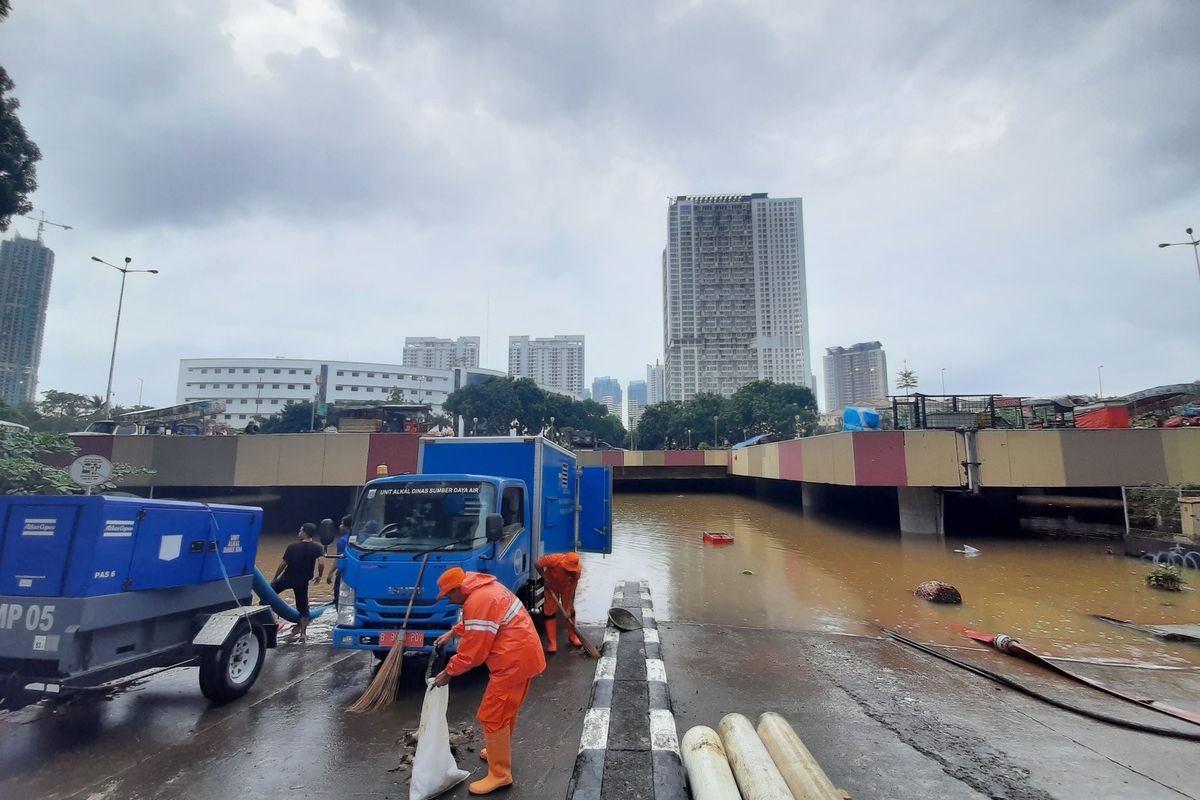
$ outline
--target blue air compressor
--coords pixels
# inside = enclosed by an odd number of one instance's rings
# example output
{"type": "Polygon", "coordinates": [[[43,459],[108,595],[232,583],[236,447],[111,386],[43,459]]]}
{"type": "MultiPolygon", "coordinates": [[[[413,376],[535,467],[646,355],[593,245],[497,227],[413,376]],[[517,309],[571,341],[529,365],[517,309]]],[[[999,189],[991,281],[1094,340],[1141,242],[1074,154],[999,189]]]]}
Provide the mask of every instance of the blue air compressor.
{"type": "Polygon", "coordinates": [[[270,609],[250,602],[263,512],[258,508],[108,496],[0,496],[0,704],[14,709],[47,696],[66,696],[155,668],[198,665],[201,692],[213,701],[225,702],[245,694],[257,679],[268,648],[275,647],[277,624],[270,609]]]}

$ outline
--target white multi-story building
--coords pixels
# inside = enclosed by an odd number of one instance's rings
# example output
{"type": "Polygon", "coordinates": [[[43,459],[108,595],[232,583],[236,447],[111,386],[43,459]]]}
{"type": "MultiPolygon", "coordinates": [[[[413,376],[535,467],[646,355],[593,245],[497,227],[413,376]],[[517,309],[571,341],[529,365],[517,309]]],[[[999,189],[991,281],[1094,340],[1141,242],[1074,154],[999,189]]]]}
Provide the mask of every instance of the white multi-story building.
{"type": "Polygon", "coordinates": [[[662,402],[666,399],[665,386],[665,367],[656,360],[655,364],[646,366],[646,406],[654,405],[662,402]]]}
{"type": "Polygon", "coordinates": [[[668,243],[663,255],[664,344],[667,400],[686,400],[702,391],[728,396],[750,381],[762,379],[813,387],[809,341],[801,198],[771,199],[764,193],[749,194],[678,196],[668,202],[668,243]]]}
{"type": "Polygon", "coordinates": [[[888,395],[886,356],[879,341],[854,344],[850,347],[829,347],[823,359],[823,373],[825,392],[825,410],[829,412],[840,412],[844,408],[886,399],[888,395]]]}
{"type": "Polygon", "coordinates": [[[475,368],[479,366],[480,346],[480,336],[447,339],[430,337],[406,337],[403,352],[403,365],[407,367],[419,367],[448,370],[457,367],[475,368]]]}
{"type": "Polygon", "coordinates": [[[430,404],[434,413],[440,413],[442,405],[452,391],[481,377],[504,374],[495,371],[472,369],[443,370],[374,363],[279,358],[263,359],[241,358],[181,359],[176,396],[178,403],[207,399],[224,400],[226,408],[222,421],[235,428],[242,428],[253,417],[266,417],[281,411],[288,403],[311,401],[322,403],[385,401],[396,392],[400,403],[430,404]]]}
{"type": "Polygon", "coordinates": [[[509,336],[508,373],[511,377],[524,377],[533,379],[541,388],[581,399],[584,391],[585,337],[581,335],[559,335],[548,338],[531,338],[527,336],[509,336]]]}

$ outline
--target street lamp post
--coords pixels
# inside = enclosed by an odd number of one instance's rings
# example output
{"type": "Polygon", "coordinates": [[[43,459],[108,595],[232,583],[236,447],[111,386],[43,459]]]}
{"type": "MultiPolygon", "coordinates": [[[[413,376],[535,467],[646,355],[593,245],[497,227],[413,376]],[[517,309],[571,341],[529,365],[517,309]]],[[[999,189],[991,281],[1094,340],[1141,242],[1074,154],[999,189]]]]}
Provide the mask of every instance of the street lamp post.
{"type": "Polygon", "coordinates": [[[1103,387],[1103,379],[1102,375],[1103,365],[1098,365],[1098,387],[1099,391],[1098,400],[1102,400],[1104,398],[1103,387]]]}
{"type": "Polygon", "coordinates": [[[719,415],[715,415],[713,419],[714,423],[714,434],[713,447],[715,450],[718,446],[718,425],[719,415]]]}
{"type": "Polygon", "coordinates": [[[1197,239],[1193,233],[1193,228],[1189,227],[1185,229],[1189,239],[1187,242],[1169,243],[1159,243],[1158,248],[1166,248],[1172,246],[1192,246],[1196,261],[1198,278],[1200,275],[1200,239],[1197,239]]]}
{"type": "Polygon", "coordinates": [[[129,256],[125,258],[125,267],[120,267],[105,261],[93,255],[92,260],[118,270],[122,275],[116,319],[114,330],[114,336],[105,399],[105,409],[111,408],[112,387],[115,364],[115,358],[119,332],[120,319],[123,305],[123,297],[127,275],[131,273],[138,273],[159,274],[157,269],[135,270],[128,267],[132,260],[129,256]]]}
{"type": "Polygon", "coordinates": [[[945,376],[946,368],[944,367],[940,369],[941,377],[941,383],[942,395],[944,396],[946,395],[945,380],[945,376]]]}

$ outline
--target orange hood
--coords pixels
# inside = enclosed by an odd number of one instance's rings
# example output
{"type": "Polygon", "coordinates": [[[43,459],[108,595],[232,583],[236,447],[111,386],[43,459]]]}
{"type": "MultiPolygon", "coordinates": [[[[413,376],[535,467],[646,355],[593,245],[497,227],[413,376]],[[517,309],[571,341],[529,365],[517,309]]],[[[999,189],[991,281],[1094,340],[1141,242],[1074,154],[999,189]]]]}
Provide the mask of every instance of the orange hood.
{"type": "Polygon", "coordinates": [[[490,584],[496,583],[496,579],[494,575],[467,571],[460,587],[465,594],[469,595],[474,591],[490,584]]]}

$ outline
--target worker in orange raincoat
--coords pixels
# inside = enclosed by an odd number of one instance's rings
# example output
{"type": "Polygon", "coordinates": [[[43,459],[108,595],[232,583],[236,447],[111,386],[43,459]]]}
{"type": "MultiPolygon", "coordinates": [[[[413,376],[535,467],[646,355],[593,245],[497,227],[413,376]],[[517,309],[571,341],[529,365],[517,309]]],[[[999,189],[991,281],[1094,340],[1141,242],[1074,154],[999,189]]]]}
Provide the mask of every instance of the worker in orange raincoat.
{"type": "Polygon", "coordinates": [[[568,638],[571,645],[577,647],[582,645],[574,630],[575,618],[575,595],[582,569],[578,554],[574,552],[548,555],[535,562],[535,568],[543,576],[547,590],[545,594],[543,607],[544,621],[548,642],[546,649],[547,653],[555,653],[557,649],[557,616],[558,604],[551,592],[561,600],[563,613],[570,619],[571,624],[568,628],[568,638]]]}
{"type": "Polygon", "coordinates": [[[546,665],[539,637],[529,614],[519,599],[490,575],[464,571],[458,567],[451,567],[438,578],[439,596],[463,607],[463,620],[436,641],[438,647],[445,646],[454,636],[461,639],[457,652],[435,679],[435,686],[445,686],[453,676],[461,675],[483,663],[487,664],[491,675],[477,715],[483,729],[486,747],[479,753],[489,766],[488,776],[469,785],[470,794],[486,794],[513,783],[511,744],[518,712],[527,694],[532,679],[543,671],[546,665]]]}

